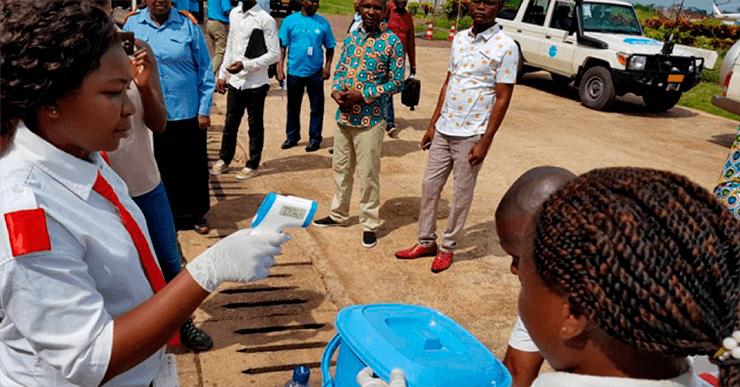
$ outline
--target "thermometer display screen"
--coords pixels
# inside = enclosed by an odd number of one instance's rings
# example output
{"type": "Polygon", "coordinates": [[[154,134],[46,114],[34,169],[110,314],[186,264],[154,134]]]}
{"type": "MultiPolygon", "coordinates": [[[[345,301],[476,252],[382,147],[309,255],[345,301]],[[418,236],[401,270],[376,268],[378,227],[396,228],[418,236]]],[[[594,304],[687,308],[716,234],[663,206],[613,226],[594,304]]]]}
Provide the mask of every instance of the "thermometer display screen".
{"type": "Polygon", "coordinates": [[[283,205],[279,211],[279,215],[300,220],[304,219],[307,212],[306,210],[302,208],[283,205]]]}

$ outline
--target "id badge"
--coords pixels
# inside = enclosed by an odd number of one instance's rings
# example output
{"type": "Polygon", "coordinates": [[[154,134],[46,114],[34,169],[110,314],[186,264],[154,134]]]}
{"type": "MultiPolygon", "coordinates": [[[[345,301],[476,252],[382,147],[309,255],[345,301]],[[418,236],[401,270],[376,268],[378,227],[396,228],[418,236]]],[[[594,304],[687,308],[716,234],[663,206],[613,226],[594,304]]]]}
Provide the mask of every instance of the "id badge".
{"type": "Polygon", "coordinates": [[[313,47],[311,46],[309,46],[307,51],[307,55],[310,56],[314,55],[313,54],[313,47]]]}

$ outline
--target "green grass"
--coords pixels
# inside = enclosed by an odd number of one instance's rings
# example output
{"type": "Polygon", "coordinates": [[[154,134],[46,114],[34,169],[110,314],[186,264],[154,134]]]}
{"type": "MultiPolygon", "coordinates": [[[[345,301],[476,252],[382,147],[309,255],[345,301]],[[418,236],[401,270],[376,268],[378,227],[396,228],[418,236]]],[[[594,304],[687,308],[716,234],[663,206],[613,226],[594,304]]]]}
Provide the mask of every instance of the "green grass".
{"type": "MultiPolygon", "coordinates": [[[[448,40],[449,36],[449,30],[443,30],[435,29],[433,33],[433,40],[448,40]]],[[[426,33],[427,27],[426,25],[415,25],[414,27],[415,33],[426,33]]]]}
{"type": "Polygon", "coordinates": [[[712,114],[738,121],[740,120],[740,116],[732,114],[711,104],[712,96],[716,94],[721,94],[721,86],[714,83],[702,82],[694,88],[683,94],[678,103],[679,106],[683,106],[699,110],[712,114]]]}
{"type": "Polygon", "coordinates": [[[351,0],[321,0],[319,9],[318,7],[318,12],[327,14],[342,15],[352,15],[355,13],[354,8],[354,2],[351,0]]]}

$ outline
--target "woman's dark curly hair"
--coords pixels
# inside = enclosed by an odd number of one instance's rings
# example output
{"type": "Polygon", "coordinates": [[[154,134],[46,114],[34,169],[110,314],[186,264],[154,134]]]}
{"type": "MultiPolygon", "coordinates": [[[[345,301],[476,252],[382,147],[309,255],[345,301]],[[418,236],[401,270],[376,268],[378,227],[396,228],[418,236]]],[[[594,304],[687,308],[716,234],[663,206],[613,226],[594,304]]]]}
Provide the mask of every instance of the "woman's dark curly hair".
{"type": "MultiPolygon", "coordinates": [[[[610,168],[591,171],[569,183],[544,203],[537,222],[534,246],[534,258],[537,271],[549,288],[567,297],[574,308],[609,334],[636,350],[656,352],[675,356],[712,355],[721,348],[723,339],[740,329],[738,305],[740,294],[740,229],[738,221],[706,190],[684,177],[669,172],[635,168],[610,168]]],[[[720,365],[720,386],[740,386],[740,370],[737,365],[720,365]]]]}
{"type": "Polygon", "coordinates": [[[113,24],[109,17],[89,0],[0,0],[0,111],[2,115],[0,131],[0,152],[12,137],[18,119],[22,119],[31,127],[35,127],[35,113],[38,108],[50,105],[66,94],[79,88],[86,75],[100,67],[100,58],[118,38],[113,24]]]}

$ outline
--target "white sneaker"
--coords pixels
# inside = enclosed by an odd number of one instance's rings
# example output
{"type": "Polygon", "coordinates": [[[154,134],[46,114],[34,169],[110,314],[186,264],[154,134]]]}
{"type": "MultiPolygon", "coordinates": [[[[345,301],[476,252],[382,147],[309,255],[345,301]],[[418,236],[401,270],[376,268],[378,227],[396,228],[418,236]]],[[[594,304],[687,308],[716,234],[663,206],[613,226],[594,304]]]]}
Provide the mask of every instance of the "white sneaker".
{"type": "Polygon", "coordinates": [[[236,179],[239,180],[247,180],[255,177],[259,174],[258,170],[245,167],[236,175],[236,179]]]}
{"type": "Polygon", "coordinates": [[[210,172],[211,175],[216,176],[228,171],[229,165],[230,164],[226,164],[223,160],[218,160],[213,166],[210,172]]]}

